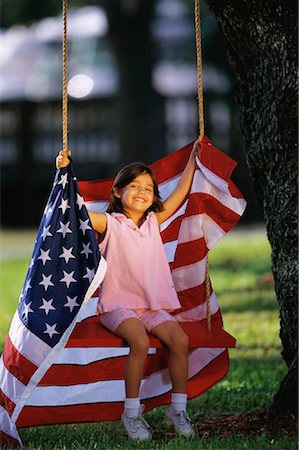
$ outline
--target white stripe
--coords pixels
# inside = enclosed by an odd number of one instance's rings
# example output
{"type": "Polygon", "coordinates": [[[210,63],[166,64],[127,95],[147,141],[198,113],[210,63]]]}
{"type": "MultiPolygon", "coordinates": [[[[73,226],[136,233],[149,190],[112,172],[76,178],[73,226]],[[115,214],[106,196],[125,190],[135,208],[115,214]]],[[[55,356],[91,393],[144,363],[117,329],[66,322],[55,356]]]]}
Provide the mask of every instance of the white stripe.
{"type": "Polygon", "coordinates": [[[172,270],[172,276],[177,293],[194,287],[195,287],[203,283],[205,280],[206,256],[201,260],[193,264],[183,266],[172,270]]]}
{"type": "Polygon", "coordinates": [[[221,239],[225,236],[226,232],[215,222],[206,214],[202,214],[202,227],[203,233],[207,247],[210,249],[221,239]]]}
{"type": "Polygon", "coordinates": [[[9,399],[15,403],[17,403],[21,397],[24,391],[26,386],[16,378],[8,371],[3,362],[3,360],[1,357],[0,362],[0,370],[1,388],[4,393],[9,399]]]}
{"type": "Polygon", "coordinates": [[[174,260],[175,252],[177,247],[178,241],[176,240],[174,241],[168,242],[164,244],[164,250],[165,250],[168,262],[169,263],[173,262],[174,260]]]}
{"type": "Polygon", "coordinates": [[[163,202],[167,199],[176,188],[178,183],[181,176],[181,173],[172,178],[170,178],[163,182],[158,185],[160,195],[163,202]]]}
{"type": "Polygon", "coordinates": [[[216,198],[222,204],[236,213],[241,216],[244,211],[246,204],[245,200],[236,198],[231,195],[229,188],[228,183],[207,169],[200,163],[199,166],[202,170],[196,170],[194,174],[191,190],[191,193],[205,193],[210,195],[216,198]]]}
{"type": "Polygon", "coordinates": [[[190,216],[183,219],[180,228],[178,238],[178,244],[190,242],[201,238],[203,237],[202,225],[203,219],[203,214],[197,214],[199,215],[190,216]]]}
{"type": "Polygon", "coordinates": [[[89,317],[96,316],[97,314],[97,309],[98,297],[91,297],[88,302],[84,303],[80,309],[76,317],[77,318],[77,322],[80,322],[89,317]]]}
{"type": "Polygon", "coordinates": [[[88,200],[85,204],[87,209],[92,211],[95,212],[105,212],[107,209],[109,202],[105,201],[98,201],[94,202],[90,201],[88,203],[88,200]]]}
{"type": "MultiPolygon", "coordinates": [[[[206,303],[203,303],[191,309],[186,310],[173,316],[177,321],[182,322],[194,322],[199,321],[207,317],[206,310],[206,303]]],[[[211,315],[215,314],[219,309],[219,307],[217,299],[215,294],[214,291],[211,295],[210,300],[210,311],[211,315]]]]}
{"type": "Polygon", "coordinates": [[[9,415],[5,409],[1,406],[0,407],[0,430],[18,441],[21,447],[22,443],[16,427],[14,423],[11,420],[9,415]]]}
{"type": "MultiPolygon", "coordinates": [[[[58,354],[53,363],[56,365],[63,364],[86,365],[99,361],[116,357],[126,356],[129,354],[130,348],[128,347],[93,347],[87,348],[75,347],[70,348],[65,348],[58,354]]],[[[149,348],[148,354],[156,354],[156,348],[149,348]]]]}
{"type": "Polygon", "coordinates": [[[189,201],[185,201],[181,207],[177,210],[175,214],[174,214],[164,222],[160,225],[160,232],[164,231],[176,218],[181,216],[185,214],[186,209],[188,202],[189,201]]]}
{"type": "Polygon", "coordinates": [[[38,367],[46,357],[52,348],[48,345],[26,328],[19,318],[18,311],[16,311],[13,318],[9,332],[9,337],[16,350],[24,356],[30,361],[38,367]]]}
{"type": "MultiPolygon", "coordinates": [[[[57,406],[72,405],[88,403],[125,401],[125,387],[124,380],[112,380],[72,386],[55,386],[37,387],[32,393],[27,403],[28,406],[57,406]]],[[[140,396],[142,399],[154,397],[168,392],[171,388],[171,382],[169,376],[168,369],[163,369],[142,380],[140,392],[140,396]]],[[[191,352],[189,356],[189,365],[188,378],[192,377],[215,358],[221,354],[225,349],[214,348],[212,349],[202,348],[191,352]]]]}

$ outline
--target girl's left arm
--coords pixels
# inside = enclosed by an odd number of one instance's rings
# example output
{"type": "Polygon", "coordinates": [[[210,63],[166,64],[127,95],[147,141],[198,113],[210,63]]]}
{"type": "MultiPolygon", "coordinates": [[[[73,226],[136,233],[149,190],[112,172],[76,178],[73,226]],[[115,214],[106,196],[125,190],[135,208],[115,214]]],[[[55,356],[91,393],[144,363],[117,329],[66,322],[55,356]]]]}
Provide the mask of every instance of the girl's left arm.
{"type": "Polygon", "coordinates": [[[155,213],[159,224],[163,223],[166,220],[173,214],[183,201],[190,190],[196,163],[195,160],[198,151],[199,139],[194,144],[189,159],[176,188],[174,192],[163,202],[163,211],[155,213]]]}

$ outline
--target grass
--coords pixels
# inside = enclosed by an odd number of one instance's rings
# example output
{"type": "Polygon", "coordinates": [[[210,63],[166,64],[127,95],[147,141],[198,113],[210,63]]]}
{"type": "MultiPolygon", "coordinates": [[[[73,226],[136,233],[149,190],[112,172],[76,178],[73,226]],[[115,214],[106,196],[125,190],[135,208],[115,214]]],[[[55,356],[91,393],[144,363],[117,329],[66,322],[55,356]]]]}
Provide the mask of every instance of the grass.
{"type": "MultiPolygon", "coordinates": [[[[237,338],[237,348],[230,351],[230,369],[226,378],[201,396],[190,401],[188,406],[189,412],[194,421],[206,421],[219,415],[249,412],[266,406],[271,400],[286,372],[286,368],[280,354],[279,325],[278,312],[273,285],[270,274],[270,248],[264,232],[257,231],[235,232],[228,235],[210,253],[209,263],[212,282],[223,314],[226,329],[237,338]]],[[[128,441],[119,422],[107,423],[63,425],[22,429],[20,433],[26,449],[85,449],[113,450],[118,449],[161,449],[165,450],[228,449],[232,450],[243,449],[257,450],[262,449],[297,449],[296,439],[280,435],[278,429],[275,437],[264,434],[257,437],[232,436],[224,439],[213,437],[188,441],[172,437],[163,418],[163,406],[147,414],[146,417],[153,430],[154,440],[149,443],[133,443],[128,441]]],[[[15,252],[11,251],[11,243],[9,256],[4,250],[2,257],[0,275],[0,348],[2,348],[13,315],[15,311],[19,295],[25,276],[31,252],[21,248],[17,244],[15,252]]],[[[29,236],[29,242],[34,240],[32,232],[29,236]]],[[[11,239],[11,235],[5,235],[6,240],[11,239]]]]}

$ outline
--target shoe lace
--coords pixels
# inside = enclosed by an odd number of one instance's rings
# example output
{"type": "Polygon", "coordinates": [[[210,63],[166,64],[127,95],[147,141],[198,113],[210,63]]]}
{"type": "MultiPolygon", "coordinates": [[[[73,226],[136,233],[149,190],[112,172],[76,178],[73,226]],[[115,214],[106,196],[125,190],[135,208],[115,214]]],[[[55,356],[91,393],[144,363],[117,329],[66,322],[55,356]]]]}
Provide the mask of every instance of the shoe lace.
{"type": "Polygon", "coordinates": [[[135,429],[137,429],[144,428],[148,430],[150,427],[149,425],[143,417],[139,415],[139,416],[136,417],[132,419],[132,422],[135,429]]]}
{"type": "Polygon", "coordinates": [[[191,421],[188,415],[185,411],[180,411],[175,414],[177,419],[178,424],[182,426],[186,424],[187,423],[191,424],[191,421]]]}

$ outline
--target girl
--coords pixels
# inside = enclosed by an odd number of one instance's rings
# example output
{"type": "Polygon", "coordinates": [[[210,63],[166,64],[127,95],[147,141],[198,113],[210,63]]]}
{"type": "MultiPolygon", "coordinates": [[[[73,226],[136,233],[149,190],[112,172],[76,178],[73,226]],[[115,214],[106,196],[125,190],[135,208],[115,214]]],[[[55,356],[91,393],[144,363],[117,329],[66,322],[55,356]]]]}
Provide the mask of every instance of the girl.
{"type": "MultiPolygon", "coordinates": [[[[125,382],[126,396],[122,421],[128,436],[134,440],[150,439],[149,426],[141,415],[143,409],[140,404],[139,391],[145,360],[149,346],[149,333],[159,338],[169,349],[169,372],[173,388],[171,405],[165,410],[165,416],[172,422],[178,434],[189,437],[194,435],[190,419],[186,411],[187,396],[186,390],[188,367],[188,337],[170,313],[181,307],[172,280],[170,270],[159,232],[159,225],[169,218],[184,200],[190,189],[195,167],[195,158],[198,148],[198,140],[194,145],[187,164],[174,192],[162,204],[154,174],[147,165],[137,162],[127,166],[120,170],[114,181],[110,202],[106,213],[88,212],[94,229],[101,236],[100,249],[107,262],[107,272],[101,287],[101,292],[98,307],[103,325],[128,342],[130,350],[125,369],[125,382]]],[[[57,169],[68,166],[70,152],[61,150],[56,160],[57,169]]]]}

